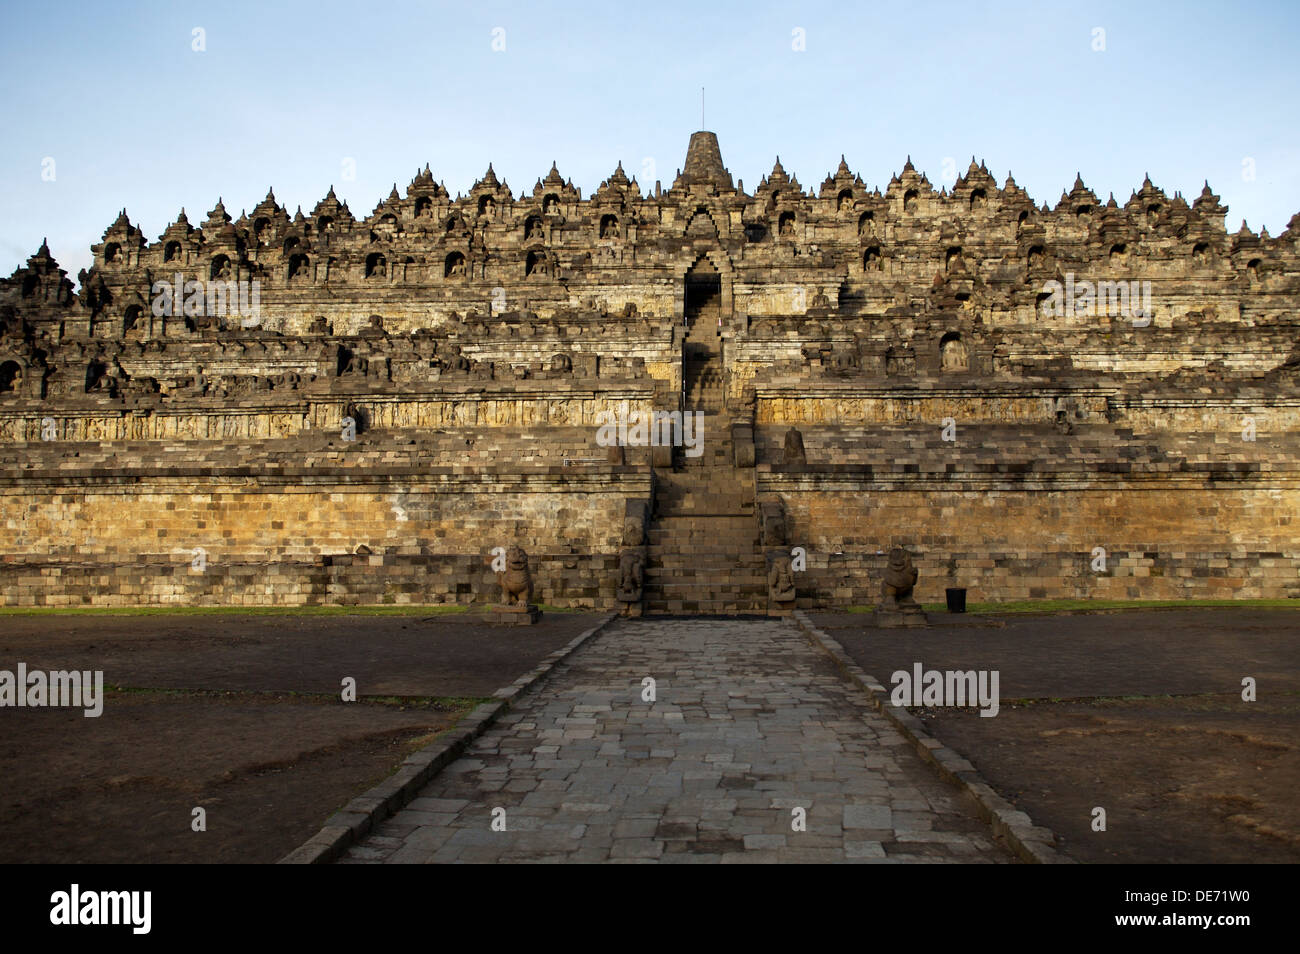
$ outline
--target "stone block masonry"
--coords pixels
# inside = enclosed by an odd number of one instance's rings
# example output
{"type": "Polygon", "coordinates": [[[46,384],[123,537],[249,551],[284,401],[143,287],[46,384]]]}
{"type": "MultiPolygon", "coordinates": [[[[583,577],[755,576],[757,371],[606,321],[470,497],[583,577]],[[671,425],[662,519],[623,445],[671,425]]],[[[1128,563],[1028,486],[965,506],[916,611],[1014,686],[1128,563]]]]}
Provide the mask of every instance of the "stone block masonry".
{"type": "Polygon", "coordinates": [[[94,262],[74,286],[43,245],[0,289],[0,605],[69,605],[491,602],[490,548],[523,545],[533,560],[539,602],[614,610],[628,503],[643,507],[646,612],[765,612],[767,563],[774,546],[806,546],[807,569],[794,574],[800,607],[872,602],[879,560],[895,544],[909,547],[921,572],[918,599],[936,603],[945,585],[967,586],[973,598],[1300,598],[1296,476],[1300,469],[1300,216],[1279,236],[1225,228],[1226,209],[1207,185],[1191,200],[1144,181],[1124,203],[1098,197],[1079,179],[1049,208],[975,162],[942,192],[910,166],[874,188],[841,163],[814,189],[776,163],[751,192],[727,170],[714,134],[693,134],[682,171],[668,187],[631,180],[620,166],[587,197],[555,168],[519,194],[489,170],[463,195],[454,196],[425,168],[363,216],[329,192],[306,213],[290,214],[273,194],[236,218],[220,202],[199,222],[182,213],[152,242],[123,211],[93,247],[94,262]],[[599,420],[648,411],[701,413],[702,456],[686,458],[679,449],[599,446],[599,420]],[[257,284],[256,315],[154,307],[156,281],[257,284]],[[1141,287],[1140,316],[1086,292],[1141,287]],[[759,514],[780,511],[782,544],[768,541],[759,514]],[[799,430],[801,454],[783,452],[791,427],[799,430]]]}

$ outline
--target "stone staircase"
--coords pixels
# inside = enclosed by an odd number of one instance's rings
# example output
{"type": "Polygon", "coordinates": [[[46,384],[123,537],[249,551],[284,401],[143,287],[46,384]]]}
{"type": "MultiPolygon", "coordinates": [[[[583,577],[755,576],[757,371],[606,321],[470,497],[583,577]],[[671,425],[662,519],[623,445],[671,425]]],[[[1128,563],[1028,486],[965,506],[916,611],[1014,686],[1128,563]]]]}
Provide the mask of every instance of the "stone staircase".
{"type": "Polygon", "coordinates": [[[655,508],[649,532],[648,560],[644,588],[645,612],[678,615],[729,615],[767,612],[766,562],[760,547],[752,474],[735,468],[729,416],[725,407],[725,382],[716,325],[704,319],[693,325],[686,339],[684,362],[686,409],[703,413],[702,456],[690,457],[676,448],[673,466],[656,469],[655,508]]]}

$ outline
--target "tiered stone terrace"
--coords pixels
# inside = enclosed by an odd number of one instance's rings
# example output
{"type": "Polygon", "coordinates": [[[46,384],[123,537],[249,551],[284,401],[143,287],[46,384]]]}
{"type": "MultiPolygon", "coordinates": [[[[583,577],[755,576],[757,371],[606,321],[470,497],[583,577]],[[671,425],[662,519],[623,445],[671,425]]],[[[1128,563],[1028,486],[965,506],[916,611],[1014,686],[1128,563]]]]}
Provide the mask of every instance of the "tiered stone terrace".
{"type": "Polygon", "coordinates": [[[672,187],[644,188],[618,169],[587,199],[555,169],[518,196],[490,170],[465,195],[452,197],[427,169],[360,218],[330,191],[307,215],[268,198],[236,219],[219,202],[197,227],[183,213],[152,243],[124,213],[108,228],[76,290],[44,246],[0,286],[0,602],[11,604],[434,602],[491,600],[490,548],[521,543],[533,558],[538,600],[559,605],[614,607],[620,549],[646,547],[645,608],[651,612],[764,612],[767,568],[780,550],[805,546],[809,568],[797,578],[801,606],[872,602],[885,552],[901,543],[916,551],[919,599],[938,600],[945,585],[968,586],[973,600],[1042,597],[1300,597],[1296,523],[1300,409],[1300,216],[1280,236],[1224,229],[1225,208],[1207,185],[1192,202],[1145,181],[1123,205],[1076,182],[1051,209],[977,163],[939,192],[909,164],[883,188],[870,188],[843,163],[810,191],[777,164],[750,194],[726,169],[714,134],[697,132],[672,187]],[[656,409],[703,413],[703,457],[633,446],[614,456],[596,442],[601,415],[656,409]],[[162,313],[159,282],[238,291],[258,283],[258,314],[162,313]],[[1139,316],[1111,307],[1060,310],[1048,289],[1085,282],[1149,282],[1150,308],[1139,316]],[[801,431],[806,458],[784,460],[789,428],[801,431]],[[1094,547],[1108,550],[1107,570],[1092,570],[1094,547]],[[629,530],[627,515],[644,505],[645,525],[629,530]]]}

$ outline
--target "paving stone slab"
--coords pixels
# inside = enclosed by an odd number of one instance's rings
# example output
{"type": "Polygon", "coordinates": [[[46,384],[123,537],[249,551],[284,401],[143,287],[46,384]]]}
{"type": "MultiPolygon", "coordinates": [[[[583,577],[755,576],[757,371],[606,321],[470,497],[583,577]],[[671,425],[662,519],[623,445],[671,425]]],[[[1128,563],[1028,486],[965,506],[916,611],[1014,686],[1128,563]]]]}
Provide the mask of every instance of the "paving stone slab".
{"type": "Polygon", "coordinates": [[[642,619],[620,620],[573,652],[547,679],[522,692],[464,755],[424,784],[414,801],[343,852],[343,861],[432,862],[604,862],[717,863],[860,861],[1015,861],[961,793],[926,764],[895,727],[790,620],[642,619]],[[390,840],[400,832],[428,832],[428,825],[403,826],[404,815],[426,822],[432,813],[444,820],[445,842],[435,845],[426,834],[394,851],[390,840]],[[491,831],[492,808],[505,808],[506,831],[491,831]],[[656,678],[656,700],[642,700],[642,679],[656,678]],[[794,829],[792,808],[804,808],[805,832],[794,829]]]}

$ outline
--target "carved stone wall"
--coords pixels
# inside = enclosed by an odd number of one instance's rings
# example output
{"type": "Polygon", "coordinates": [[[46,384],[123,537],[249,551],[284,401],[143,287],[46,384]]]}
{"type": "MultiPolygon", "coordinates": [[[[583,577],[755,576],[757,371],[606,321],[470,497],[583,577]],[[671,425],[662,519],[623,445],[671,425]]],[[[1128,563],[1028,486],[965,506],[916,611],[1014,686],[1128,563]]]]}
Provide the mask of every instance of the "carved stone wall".
{"type": "Polygon", "coordinates": [[[783,502],[792,543],[809,546],[809,576],[796,584],[807,605],[873,601],[874,570],[893,543],[911,544],[921,571],[920,599],[935,602],[945,580],[972,587],[972,600],[1071,597],[1299,596],[1295,518],[1300,445],[1300,216],[1279,236],[1225,228],[1226,209],[1207,185],[1192,201],[1144,181],[1123,204],[1075,182],[1051,208],[977,163],[939,192],[908,163],[888,183],[869,187],[844,163],[809,190],[777,163],[751,192],[726,169],[714,134],[697,132],[673,183],[636,183],[619,167],[587,198],[555,168],[518,194],[489,169],[467,194],[452,196],[427,167],[361,216],[330,192],[305,214],[268,197],[236,218],[220,203],[193,224],[184,212],[152,241],[122,212],[93,247],[94,262],[74,287],[43,245],[0,289],[0,604],[415,602],[493,598],[483,547],[525,545],[543,602],[612,607],[626,501],[653,501],[654,470],[672,455],[632,446],[613,456],[595,438],[602,415],[683,408],[688,276],[716,276],[717,342],[699,342],[725,402],[704,431],[737,440],[731,457],[760,500],[783,502]],[[782,440],[793,425],[806,449],[795,470],[785,466],[782,440]],[[1085,572],[1094,545],[1110,552],[1110,575],[1085,572]],[[188,570],[195,548],[209,554],[204,573],[188,570]]]}

